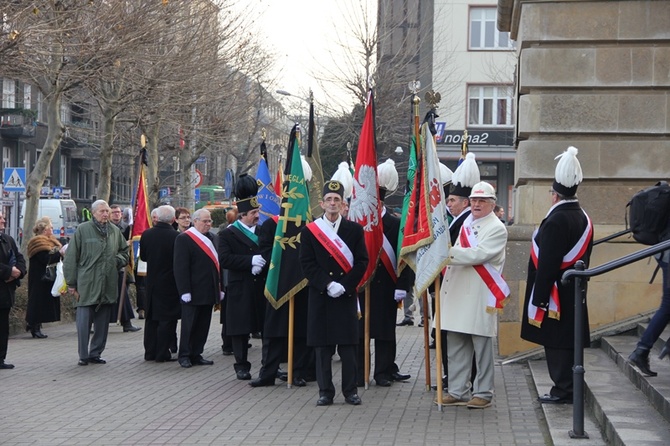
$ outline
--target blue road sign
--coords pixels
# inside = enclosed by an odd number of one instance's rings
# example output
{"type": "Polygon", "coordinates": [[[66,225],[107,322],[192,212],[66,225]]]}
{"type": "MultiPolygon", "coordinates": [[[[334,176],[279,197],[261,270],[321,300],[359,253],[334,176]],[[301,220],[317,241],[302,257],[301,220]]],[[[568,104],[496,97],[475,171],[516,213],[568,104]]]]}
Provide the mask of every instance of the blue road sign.
{"type": "Polygon", "coordinates": [[[3,190],[9,192],[26,192],[26,169],[21,167],[10,167],[4,169],[4,173],[3,178],[4,185],[3,190]]]}

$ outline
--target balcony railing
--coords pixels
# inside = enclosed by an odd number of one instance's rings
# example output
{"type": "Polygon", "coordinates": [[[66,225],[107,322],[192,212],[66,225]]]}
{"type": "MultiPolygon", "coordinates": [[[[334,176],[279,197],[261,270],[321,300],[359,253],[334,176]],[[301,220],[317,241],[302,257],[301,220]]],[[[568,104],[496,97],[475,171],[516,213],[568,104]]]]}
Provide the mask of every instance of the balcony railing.
{"type": "Polygon", "coordinates": [[[36,128],[34,119],[30,116],[26,116],[23,112],[18,110],[15,112],[5,110],[0,115],[0,136],[7,138],[34,137],[36,128]]]}

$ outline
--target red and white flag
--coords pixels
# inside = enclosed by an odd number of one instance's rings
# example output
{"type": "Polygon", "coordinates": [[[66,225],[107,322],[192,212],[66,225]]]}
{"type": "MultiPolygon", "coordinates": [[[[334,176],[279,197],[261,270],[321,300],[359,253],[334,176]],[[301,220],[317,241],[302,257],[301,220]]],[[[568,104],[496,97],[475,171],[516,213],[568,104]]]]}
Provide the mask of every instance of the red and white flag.
{"type": "Polygon", "coordinates": [[[373,92],[370,90],[364,119],[359,140],[355,167],[353,191],[349,212],[349,219],[362,225],[365,232],[365,241],[369,259],[368,267],[358,287],[362,288],[372,277],[377,265],[382,248],[383,238],[383,230],[381,214],[382,207],[380,203],[379,196],[377,173],[377,163],[373,92]]]}

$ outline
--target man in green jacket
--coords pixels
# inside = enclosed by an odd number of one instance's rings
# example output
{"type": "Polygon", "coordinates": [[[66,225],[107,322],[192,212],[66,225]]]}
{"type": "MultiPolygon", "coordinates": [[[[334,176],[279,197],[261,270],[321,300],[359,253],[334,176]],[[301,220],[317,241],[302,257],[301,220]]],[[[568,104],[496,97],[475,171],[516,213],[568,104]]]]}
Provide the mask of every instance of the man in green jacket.
{"type": "Polygon", "coordinates": [[[76,324],[78,336],[79,365],[84,366],[90,363],[99,364],[107,363],[100,356],[106,345],[111,308],[117,300],[119,292],[117,280],[118,270],[126,265],[129,260],[128,246],[120,230],[114,225],[108,222],[110,214],[110,208],[104,200],[97,200],[92,205],[92,219],[79,225],[67,248],[63,267],[65,279],[68,285],[68,291],[75,296],[76,324]],[[90,330],[93,323],[94,333],[89,345],[90,330]]]}

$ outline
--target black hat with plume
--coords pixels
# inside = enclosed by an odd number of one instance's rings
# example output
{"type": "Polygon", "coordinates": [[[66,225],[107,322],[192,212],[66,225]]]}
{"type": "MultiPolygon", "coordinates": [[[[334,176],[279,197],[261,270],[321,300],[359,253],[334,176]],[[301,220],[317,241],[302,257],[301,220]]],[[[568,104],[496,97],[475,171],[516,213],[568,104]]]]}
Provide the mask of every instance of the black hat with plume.
{"type": "Polygon", "coordinates": [[[247,174],[242,174],[238,179],[235,186],[236,205],[239,213],[244,213],[260,207],[256,196],[258,192],[258,185],[255,179],[247,174]]]}

